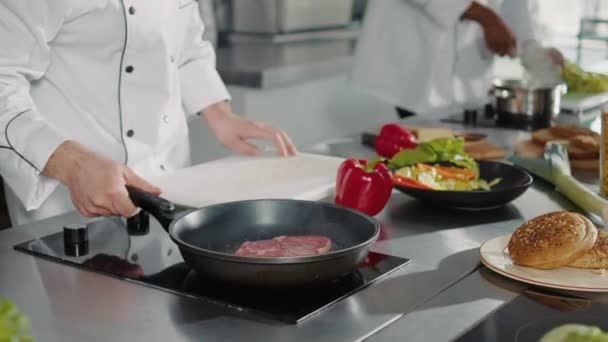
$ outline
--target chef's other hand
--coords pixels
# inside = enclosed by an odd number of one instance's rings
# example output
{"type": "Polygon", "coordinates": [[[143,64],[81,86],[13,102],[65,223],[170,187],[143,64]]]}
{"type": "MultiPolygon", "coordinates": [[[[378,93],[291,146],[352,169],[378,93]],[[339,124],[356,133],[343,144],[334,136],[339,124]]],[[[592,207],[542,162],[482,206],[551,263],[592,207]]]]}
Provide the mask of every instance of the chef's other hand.
{"type": "Polygon", "coordinates": [[[516,50],[516,39],[514,34],[504,21],[491,9],[476,2],[473,2],[468,8],[463,15],[463,18],[475,21],[482,27],[484,34],[484,38],[487,46],[491,51],[500,56],[507,56],[505,55],[515,56],[516,50]]]}
{"type": "Polygon", "coordinates": [[[160,189],[150,184],[140,177],[127,167],[88,149],[82,145],[72,141],[66,141],[57,148],[49,159],[44,169],[43,174],[57,179],[68,187],[74,205],[82,215],[89,217],[119,215],[125,217],[131,217],[138,211],[130,199],[125,186],[130,185],[134,187],[157,195],[160,194],[160,189]]]}
{"type": "Polygon", "coordinates": [[[246,141],[251,139],[264,140],[272,142],[281,156],[291,156],[296,155],[297,151],[290,137],[282,130],[237,115],[233,113],[228,102],[223,102],[212,105],[205,109],[202,113],[220,143],[231,150],[244,155],[256,155],[260,154],[259,148],[246,141]]]}

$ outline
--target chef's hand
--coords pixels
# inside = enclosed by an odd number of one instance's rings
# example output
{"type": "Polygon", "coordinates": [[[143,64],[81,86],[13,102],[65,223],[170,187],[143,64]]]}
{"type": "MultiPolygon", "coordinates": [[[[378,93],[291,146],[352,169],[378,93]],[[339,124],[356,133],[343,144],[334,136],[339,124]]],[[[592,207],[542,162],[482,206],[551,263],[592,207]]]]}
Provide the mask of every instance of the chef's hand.
{"type": "Polygon", "coordinates": [[[484,38],[487,46],[491,51],[500,56],[511,55],[509,56],[514,56],[516,52],[516,39],[514,34],[504,21],[491,9],[476,2],[473,2],[465,12],[463,18],[478,22],[484,33],[484,38]]]}
{"type": "Polygon", "coordinates": [[[274,144],[281,156],[291,156],[296,155],[297,151],[289,136],[282,130],[237,115],[233,113],[228,102],[221,102],[210,106],[201,112],[204,116],[219,142],[226,147],[238,153],[245,155],[257,155],[261,151],[254,145],[247,142],[247,140],[254,139],[270,141],[274,144]]]}
{"type": "Polygon", "coordinates": [[[44,175],[58,179],[69,188],[72,201],[81,214],[88,217],[119,215],[125,217],[132,217],[138,210],[130,199],[125,186],[130,185],[141,190],[160,195],[160,189],[150,184],[138,176],[127,167],[115,161],[105,157],[73,141],[66,141],[57,148],[49,159],[43,171],[44,175]]]}

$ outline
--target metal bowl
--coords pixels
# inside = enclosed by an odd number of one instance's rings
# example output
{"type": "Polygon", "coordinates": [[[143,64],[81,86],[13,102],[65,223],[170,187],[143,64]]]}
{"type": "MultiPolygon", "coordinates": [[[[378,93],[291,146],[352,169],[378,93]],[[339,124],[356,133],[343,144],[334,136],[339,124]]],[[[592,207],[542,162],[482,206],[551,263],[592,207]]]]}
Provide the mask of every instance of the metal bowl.
{"type": "Polygon", "coordinates": [[[495,79],[490,94],[493,98],[494,111],[498,114],[496,118],[499,124],[521,126],[530,126],[536,129],[549,127],[552,121],[560,112],[561,100],[561,96],[567,92],[567,87],[565,83],[559,84],[551,88],[530,88],[525,85],[523,81],[514,79],[495,79]]]}

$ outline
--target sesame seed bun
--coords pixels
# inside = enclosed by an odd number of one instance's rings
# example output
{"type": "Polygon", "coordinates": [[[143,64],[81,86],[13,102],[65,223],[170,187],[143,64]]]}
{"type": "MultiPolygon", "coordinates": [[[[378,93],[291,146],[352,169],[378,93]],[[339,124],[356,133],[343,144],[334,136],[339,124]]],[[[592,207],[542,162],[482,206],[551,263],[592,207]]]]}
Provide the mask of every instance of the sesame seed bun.
{"type": "Polygon", "coordinates": [[[553,212],[535,218],[520,226],[512,235],[508,245],[509,254],[514,264],[541,269],[551,269],[566,266],[578,259],[591,250],[596,241],[598,234],[597,229],[590,220],[579,214],[567,212],[553,212]]]}
{"type": "Polygon", "coordinates": [[[569,264],[568,266],[572,267],[590,269],[599,269],[608,268],[608,232],[603,230],[599,230],[597,239],[591,250],[589,251],[580,258],[569,264]]]}

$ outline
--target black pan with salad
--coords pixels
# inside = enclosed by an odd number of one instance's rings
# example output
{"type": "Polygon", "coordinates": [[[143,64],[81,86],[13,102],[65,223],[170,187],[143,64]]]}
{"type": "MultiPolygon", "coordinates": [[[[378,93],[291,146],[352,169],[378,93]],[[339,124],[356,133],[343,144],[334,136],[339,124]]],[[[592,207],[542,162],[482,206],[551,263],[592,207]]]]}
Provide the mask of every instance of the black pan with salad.
{"type": "Polygon", "coordinates": [[[427,142],[419,143],[416,147],[402,150],[386,161],[387,165],[393,172],[393,181],[396,185],[413,188],[442,191],[488,191],[501,182],[501,178],[487,179],[480,178],[479,166],[477,162],[465,153],[463,138],[439,138],[427,142]]]}

